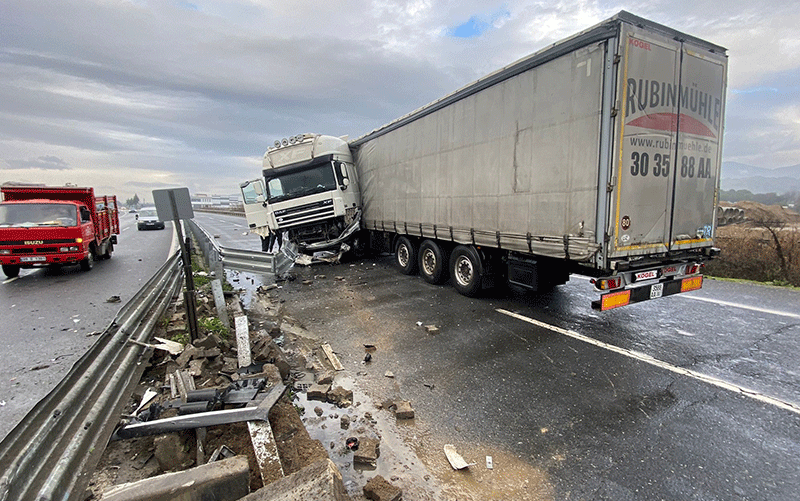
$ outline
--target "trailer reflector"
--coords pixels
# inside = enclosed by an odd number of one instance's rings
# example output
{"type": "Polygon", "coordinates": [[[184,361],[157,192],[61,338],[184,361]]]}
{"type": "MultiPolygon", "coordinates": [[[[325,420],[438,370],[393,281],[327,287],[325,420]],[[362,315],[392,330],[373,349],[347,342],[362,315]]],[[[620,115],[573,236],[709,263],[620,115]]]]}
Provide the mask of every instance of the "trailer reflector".
{"type": "Polygon", "coordinates": [[[629,290],[606,294],[601,297],[601,311],[607,310],[627,305],[630,301],[631,291],[629,290]]]}
{"type": "Polygon", "coordinates": [[[681,285],[681,292],[684,292],[701,289],[702,285],[702,276],[697,276],[695,277],[687,278],[682,280],[681,285]]]}

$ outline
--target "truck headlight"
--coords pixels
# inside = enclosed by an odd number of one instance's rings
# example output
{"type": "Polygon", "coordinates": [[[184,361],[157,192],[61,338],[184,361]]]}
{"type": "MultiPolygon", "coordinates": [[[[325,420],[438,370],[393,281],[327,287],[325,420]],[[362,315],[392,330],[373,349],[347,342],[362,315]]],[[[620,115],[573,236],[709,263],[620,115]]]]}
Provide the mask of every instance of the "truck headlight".
{"type": "Polygon", "coordinates": [[[63,246],[65,247],[60,247],[59,250],[61,252],[76,252],[78,251],[78,247],[76,246],[63,246]]]}

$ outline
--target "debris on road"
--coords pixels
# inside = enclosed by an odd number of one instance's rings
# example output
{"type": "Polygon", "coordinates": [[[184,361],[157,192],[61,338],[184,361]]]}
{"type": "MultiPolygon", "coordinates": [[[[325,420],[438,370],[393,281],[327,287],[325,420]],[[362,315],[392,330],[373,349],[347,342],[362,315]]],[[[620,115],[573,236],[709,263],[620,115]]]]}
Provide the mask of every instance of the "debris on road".
{"type": "Polygon", "coordinates": [[[105,301],[108,303],[117,303],[121,302],[121,299],[119,295],[112,295],[105,301]]]}
{"type": "Polygon", "coordinates": [[[336,371],[341,371],[345,369],[333,351],[329,343],[325,343],[321,345],[321,347],[324,353],[331,364],[336,371]]]}
{"type": "Polygon", "coordinates": [[[354,463],[364,464],[370,466],[377,466],[377,460],[380,455],[380,440],[376,438],[361,438],[358,442],[358,448],[353,457],[354,463]]]}
{"type": "Polygon", "coordinates": [[[440,332],[439,328],[435,325],[426,325],[425,328],[428,333],[432,335],[436,335],[440,332]]]}
{"type": "Polygon", "coordinates": [[[486,456],[486,468],[491,470],[492,468],[493,470],[493,460],[492,456],[486,456]]]}
{"type": "Polygon", "coordinates": [[[366,498],[373,501],[400,501],[402,498],[402,490],[389,482],[380,475],[377,475],[369,480],[363,488],[363,492],[366,498]]]}
{"type": "Polygon", "coordinates": [[[396,408],[395,415],[397,419],[412,419],[415,417],[415,413],[409,401],[402,400],[395,403],[396,408]]]}
{"type": "Polygon", "coordinates": [[[444,451],[447,458],[452,467],[456,470],[460,470],[466,468],[470,466],[473,466],[477,463],[467,463],[460,454],[459,455],[455,448],[452,444],[446,444],[444,447],[444,451]]]}
{"type": "Polygon", "coordinates": [[[394,378],[395,376],[393,372],[391,371],[386,371],[384,375],[385,377],[390,378],[394,378]]]}

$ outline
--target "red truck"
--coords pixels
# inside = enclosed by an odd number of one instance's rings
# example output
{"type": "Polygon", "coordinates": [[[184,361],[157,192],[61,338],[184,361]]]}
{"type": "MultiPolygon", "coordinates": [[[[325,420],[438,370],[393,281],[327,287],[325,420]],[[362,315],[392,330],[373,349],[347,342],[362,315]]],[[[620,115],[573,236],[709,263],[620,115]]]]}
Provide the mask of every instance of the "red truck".
{"type": "Polygon", "coordinates": [[[17,277],[21,268],[30,268],[38,266],[58,267],[64,265],[78,264],[85,271],[91,270],[93,260],[110,259],[119,231],[119,220],[116,196],[95,196],[93,188],[68,186],[60,187],[17,185],[4,184],[0,189],[2,200],[0,204],[0,263],[6,276],[10,278],[17,277]]]}

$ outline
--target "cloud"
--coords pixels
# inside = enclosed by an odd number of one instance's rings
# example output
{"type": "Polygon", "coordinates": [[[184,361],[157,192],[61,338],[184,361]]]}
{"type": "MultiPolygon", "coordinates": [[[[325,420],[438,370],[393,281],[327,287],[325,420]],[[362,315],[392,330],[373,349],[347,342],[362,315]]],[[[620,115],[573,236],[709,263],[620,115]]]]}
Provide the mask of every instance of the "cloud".
{"type": "Polygon", "coordinates": [[[71,168],[65,161],[57,157],[51,156],[41,156],[35,159],[23,160],[7,160],[6,162],[11,169],[30,169],[53,170],[67,170],[71,168]]]}
{"type": "Polygon", "coordinates": [[[573,2],[445,0],[355,0],[344,3],[295,2],[291,5],[247,0],[204,1],[146,0],[7,0],[0,3],[0,158],[4,175],[115,186],[128,198],[126,181],[155,179],[175,186],[186,185],[205,192],[228,193],[237,189],[238,182],[259,176],[262,153],[275,139],[304,131],[356,137],[408,113],[518,59],[602,21],[622,9],[730,48],[728,117],[725,153],[761,166],[800,162],[791,158],[797,132],[792,122],[800,92],[791,93],[790,83],[800,65],[800,12],[793,5],[754,0],[731,0],[722,11],[711,0],[616,3],[611,1],[577,0],[573,2]],[[55,156],[74,169],[41,168],[29,163],[48,156],[55,156]]]}

